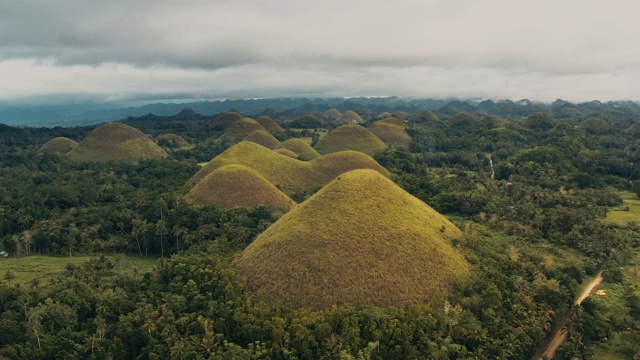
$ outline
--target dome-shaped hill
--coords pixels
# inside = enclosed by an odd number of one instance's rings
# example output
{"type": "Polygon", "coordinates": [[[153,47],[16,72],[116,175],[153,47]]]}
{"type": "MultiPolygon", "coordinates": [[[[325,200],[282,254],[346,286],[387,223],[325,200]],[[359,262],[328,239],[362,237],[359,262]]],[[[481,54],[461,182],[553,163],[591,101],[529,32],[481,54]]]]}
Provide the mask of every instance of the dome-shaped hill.
{"type": "Polygon", "coordinates": [[[163,147],[175,150],[180,150],[192,148],[192,145],[188,142],[182,137],[178,135],[171,133],[167,133],[157,137],[158,144],[163,147]]]}
{"type": "Polygon", "coordinates": [[[379,306],[407,306],[417,303],[423,303],[436,294],[449,291],[456,282],[469,273],[471,267],[451,244],[451,240],[461,236],[460,230],[435,210],[403,190],[387,178],[372,170],[356,170],[341,175],[314,195],[278,220],[246,248],[234,264],[247,279],[249,287],[278,303],[292,307],[326,308],[336,304],[355,302],[379,306]]]}
{"type": "Polygon", "coordinates": [[[406,148],[408,148],[412,139],[405,131],[406,125],[400,120],[392,118],[386,118],[388,119],[381,120],[371,125],[369,130],[380,139],[388,146],[396,146],[406,148]],[[401,121],[399,125],[392,121],[393,120],[401,121]]]}
{"type": "Polygon", "coordinates": [[[396,126],[401,128],[404,129],[408,128],[408,127],[405,122],[397,118],[392,117],[388,117],[380,120],[375,123],[386,124],[396,126]]]}
{"type": "Polygon", "coordinates": [[[93,161],[100,162],[104,162],[112,160],[127,161],[134,161],[167,157],[168,155],[164,150],[143,133],[134,127],[120,123],[107,123],[91,131],[77,146],[66,154],[72,161],[85,162],[93,161]]]}
{"type": "Polygon", "coordinates": [[[430,111],[426,110],[417,115],[416,117],[411,120],[412,125],[413,124],[426,125],[431,125],[442,122],[441,121],[441,119],[436,115],[430,111]]]}
{"type": "Polygon", "coordinates": [[[244,118],[244,115],[241,114],[237,112],[230,111],[219,115],[212,122],[212,124],[220,126],[227,127],[240,120],[244,118]]]}
{"type": "Polygon", "coordinates": [[[339,120],[343,122],[349,123],[353,123],[354,122],[359,123],[363,122],[363,119],[358,114],[351,110],[349,110],[340,115],[340,116],[339,120]]]}
{"type": "Polygon", "coordinates": [[[533,130],[546,131],[552,128],[557,125],[557,120],[550,115],[546,113],[542,112],[537,112],[528,117],[524,122],[523,125],[528,128],[533,130]]]}
{"type": "Polygon", "coordinates": [[[586,120],[577,126],[582,129],[588,132],[594,134],[602,134],[607,133],[613,130],[612,126],[601,118],[591,118],[586,120]]]}
{"type": "Polygon", "coordinates": [[[383,112],[379,114],[378,113],[377,119],[383,119],[387,118],[392,117],[392,114],[388,112],[383,112]]]}
{"type": "Polygon", "coordinates": [[[463,131],[475,129],[478,124],[477,118],[473,115],[467,112],[462,112],[453,116],[445,121],[445,123],[449,129],[456,130],[463,130],[463,131]]]}
{"type": "Polygon", "coordinates": [[[262,130],[266,130],[254,120],[249,118],[244,118],[237,121],[230,125],[226,131],[220,136],[219,140],[238,138],[244,138],[246,137],[255,131],[262,130]]]}
{"type": "Polygon", "coordinates": [[[326,111],[323,114],[325,118],[333,120],[338,120],[342,114],[341,115],[340,111],[335,108],[331,108],[326,111]]]}
{"type": "Polygon", "coordinates": [[[403,111],[394,111],[391,116],[399,119],[404,120],[408,119],[408,118],[412,115],[407,112],[403,111]]]}
{"type": "Polygon", "coordinates": [[[274,149],[278,147],[281,143],[275,137],[265,130],[258,130],[253,132],[242,140],[256,143],[265,147],[269,149],[274,149]]]}
{"type": "Polygon", "coordinates": [[[186,196],[187,200],[203,203],[212,204],[220,208],[229,209],[237,207],[255,207],[261,205],[282,210],[286,212],[295,207],[295,202],[288,197],[262,176],[255,171],[241,165],[232,164],[223,166],[212,172],[194,186],[186,196]]]}
{"type": "Polygon", "coordinates": [[[637,121],[626,129],[625,131],[627,134],[636,135],[640,135],[640,121],[637,121]]]}
{"type": "Polygon", "coordinates": [[[46,154],[44,153],[63,155],[67,153],[79,144],[75,141],[65,137],[57,137],[47,142],[40,147],[37,154],[46,154]]]}
{"type": "Polygon", "coordinates": [[[210,173],[225,165],[234,164],[240,164],[254,170],[288,195],[320,185],[324,185],[341,173],[356,169],[374,169],[389,177],[389,173],[372,158],[364,154],[353,152],[338,153],[327,156],[320,157],[310,161],[302,161],[283,155],[251,142],[240,142],[214,158],[189,180],[188,184],[192,186],[196,184],[210,173]]]}
{"type": "Polygon", "coordinates": [[[271,118],[272,117],[266,116],[261,116],[257,118],[256,117],[256,122],[259,124],[269,132],[272,133],[282,133],[286,131],[271,118]]]}
{"type": "Polygon", "coordinates": [[[301,160],[309,160],[314,159],[321,156],[310,144],[303,140],[298,138],[293,138],[282,142],[281,147],[292,151],[298,155],[301,160]]]}
{"type": "Polygon", "coordinates": [[[352,124],[341,126],[331,131],[316,143],[315,149],[321,154],[327,154],[339,151],[350,150],[360,151],[372,156],[376,153],[385,149],[386,145],[380,139],[367,129],[359,125],[352,124]]]}
{"type": "Polygon", "coordinates": [[[278,153],[292,158],[297,159],[299,158],[298,154],[288,149],[284,148],[280,148],[273,150],[278,153]]]}

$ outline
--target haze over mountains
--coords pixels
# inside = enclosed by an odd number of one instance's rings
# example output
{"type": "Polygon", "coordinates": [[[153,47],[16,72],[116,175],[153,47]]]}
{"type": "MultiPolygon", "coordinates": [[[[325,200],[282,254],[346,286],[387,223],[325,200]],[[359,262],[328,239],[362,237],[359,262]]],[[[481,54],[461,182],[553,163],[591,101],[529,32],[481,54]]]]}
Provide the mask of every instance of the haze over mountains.
{"type": "Polygon", "coordinates": [[[415,115],[427,110],[437,113],[454,114],[461,111],[486,113],[508,118],[521,118],[538,111],[550,113],[557,119],[585,116],[605,116],[613,122],[620,117],[632,115],[640,117],[640,103],[629,101],[614,101],[606,102],[594,101],[574,104],[560,99],[548,104],[526,100],[487,100],[469,99],[465,100],[447,99],[425,99],[394,97],[358,97],[356,98],[287,98],[205,101],[182,103],[156,103],[133,107],[115,103],[88,103],[57,105],[12,105],[0,103],[0,123],[15,126],[42,126],[49,127],[62,126],[89,125],[152,114],[158,116],[173,116],[186,108],[204,116],[210,116],[232,110],[240,112],[248,116],[269,115],[273,113],[295,117],[310,113],[322,113],[334,107],[342,113],[352,110],[364,109],[376,113],[403,111],[415,115]]]}

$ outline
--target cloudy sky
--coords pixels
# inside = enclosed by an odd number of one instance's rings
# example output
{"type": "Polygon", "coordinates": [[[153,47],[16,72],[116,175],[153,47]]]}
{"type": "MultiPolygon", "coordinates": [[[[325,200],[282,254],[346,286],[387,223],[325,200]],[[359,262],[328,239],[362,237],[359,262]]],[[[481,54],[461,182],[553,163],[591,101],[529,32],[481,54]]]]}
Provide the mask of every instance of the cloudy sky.
{"type": "Polygon", "coordinates": [[[133,0],[88,1],[84,0],[1,0],[0,5],[0,102],[35,101],[142,101],[306,96],[313,97],[346,96],[470,97],[551,101],[558,98],[574,101],[603,100],[640,100],[640,3],[636,0],[419,0],[255,0],[203,1],[133,0]]]}

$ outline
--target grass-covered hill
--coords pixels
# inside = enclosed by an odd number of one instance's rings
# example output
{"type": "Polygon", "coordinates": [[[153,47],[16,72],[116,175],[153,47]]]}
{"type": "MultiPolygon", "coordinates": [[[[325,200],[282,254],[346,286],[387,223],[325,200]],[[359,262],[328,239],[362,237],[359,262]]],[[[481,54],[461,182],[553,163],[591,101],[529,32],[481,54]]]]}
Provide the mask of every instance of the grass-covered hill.
{"type": "Polygon", "coordinates": [[[331,120],[336,120],[340,119],[341,115],[342,115],[340,111],[335,108],[331,108],[326,111],[323,114],[324,117],[331,120]]]}
{"type": "Polygon", "coordinates": [[[156,159],[169,156],[164,150],[142,132],[135,128],[121,123],[107,123],[93,130],[75,147],[67,153],[67,157],[74,161],[83,162],[87,162],[91,161],[102,162],[113,160],[130,161],[135,161],[149,159],[156,159]]]}
{"type": "Polygon", "coordinates": [[[229,209],[237,207],[253,207],[264,205],[272,209],[279,209],[286,212],[295,206],[295,202],[288,197],[262,176],[253,170],[241,165],[232,164],[223,166],[212,172],[194,186],[186,196],[187,200],[203,203],[212,204],[220,208],[229,209]]]}
{"type": "Polygon", "coordinates": [[[381,166],[372,158],[364,154],[352,151],[323,156],[310,161],[302,161],[283,155],[251,142],[240,142],[214,158],[188,181],[189,185],[193,186],[210,173],[225,165],[234,164],[243,165],[254,170],[288,195],[327,183],[341,173],[352,170],[365,168],[375,170],[389,177],[388,171],[381,166]]]}
{"type": "Polygon", "coordinates": [[[349,110],[341,114],[339,120],[343,122],[349,123],[354,122],[360,123],[364,121],[363,120],[362,117],[353,111],[349,110]]]}
{"type": "Polygon", "coordinates": [[[407,126],[403,121],[395,118],[386,118],[376,122],[369,127],[369,130],[388,146],[397,146],[405,148],[408,148],[412,140],[405,130],[407,126]]]}
{"type": "Polygon", "coordinates": [[[243,141],[247,141],[256,143],[265,147],[269,149],[274,149],[280,146],[280,141],[275,138],[275,137],[265,130],[256,130],[243,139],[243,141]]]}
{"type": "Polygon", "coordinates": [[[268,132],[273,133],[281,133],[285,132],[285,130],[269,116],[261,116],[257,118],[256,117],[256,122],[266,129],[268,132]]]}
{"type": "Polygon", "coordinates": [[[635,123],[628,127],[625,131],[627,134],[636,135],[640,134],[640,121],[636,121],[635,123]]]}
{"type": "Polygon", "coordinates": [[[359,125],[351,124],[341,126],[331,131],[325,136],[315,145],[315,149],[321,154],[327,154],[339,151],[350,150],[359,151],[372,156],[376,153],[385,149],[386,145],[375,135],[367,129],[359,125]]]}
{"type": "Polygon", "coordinates": [[[42,145],[38,150],[38,154],[42,154],[47,153],[53,154],[64,155],[78,145],[77,142],[66,137],[57,137],[42,145]]]}
{"type": "Polygon", "coordinates": [[[292,158],[297,159],[299,158],[298,154],[288,149],[284,148],[280,148],[273,150],[278,153],[292,158]]]}
{"type": "Polygon", "coordinates": [[[293,307],[327,308],[334,304],[357,302],[382,306],[405,306],[424,302],[436,294],[449,292],[455,283],[470,272],[470,266],[451,244],[452,240],[462,235],[459,229],[431,207],[407,193],[387,178],[372,170],[355,170],[339,176],[310,198],[278,220],[245,249],[234,264],[247,279],[250,287],[278,303],[293,307]]]}
{"type": "Polygon", "coordinates": [[[155,138],[160,146],[174,150],[181,150],[188,149],[193,146],[188,142],[181,136],[176,134],[170,133],[160,135],[155,138]]]}
{"type": "Polygon", "coordinates": [[[311,145],[302,139],[297,138],[293,138],[282,142],[281,147],[292,151],[298,155],[301,160],[310,160],[321,156],[311,145]]]}
{"type": "Polygon", "coordinates": [[[254,120],[250,118],[243,118],[231,124],[219,138],[220,140],[240,138],[241,139],[246,137],[255,131],[262,130],[266,130],[254,120]]]}
{"type": "Polygon", "coordinates": [[[226,112],[217,116],[212,122],[213,125],[225,127],[231,126],[234,123],[244,118],[244,115],[241,114],[237,112],[231,111],[230,112],[226,112]]]}

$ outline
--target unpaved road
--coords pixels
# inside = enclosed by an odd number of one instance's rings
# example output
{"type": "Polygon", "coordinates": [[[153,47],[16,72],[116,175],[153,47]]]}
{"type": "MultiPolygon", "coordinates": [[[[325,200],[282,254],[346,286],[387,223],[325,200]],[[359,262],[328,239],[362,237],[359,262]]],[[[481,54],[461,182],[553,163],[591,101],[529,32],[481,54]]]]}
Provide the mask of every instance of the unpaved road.
{"type": "MultiPolygon", "coordinates": [[[[555,331],[551,340],[547,345],[542,355],[534,357],[534,360],[540,360],[546,355],[548,359],[552,359],[558,347],[565,342],[567,335],[566,331],[563,331],[569,318],[574,314],[571,310],[555,331]]],[[[583,300],[592,295],[603,280],[602,276],[602,272],[599,272],[595,278],[591,281],[575,302],[577,305],[581,304],[583,300]]]]}

